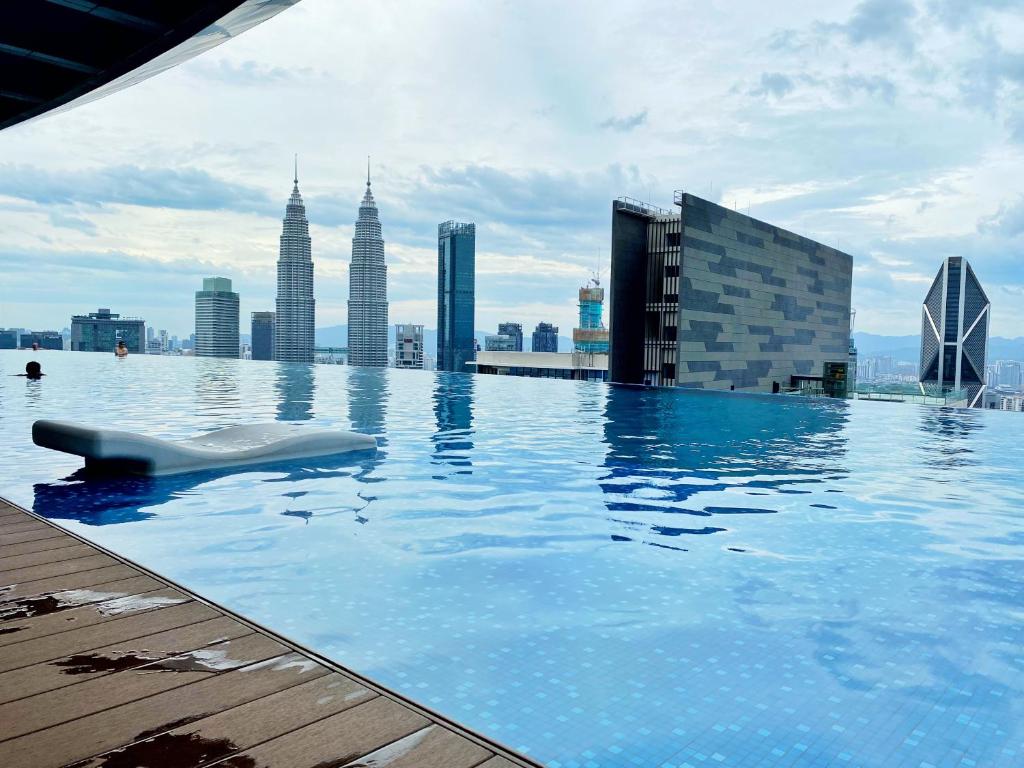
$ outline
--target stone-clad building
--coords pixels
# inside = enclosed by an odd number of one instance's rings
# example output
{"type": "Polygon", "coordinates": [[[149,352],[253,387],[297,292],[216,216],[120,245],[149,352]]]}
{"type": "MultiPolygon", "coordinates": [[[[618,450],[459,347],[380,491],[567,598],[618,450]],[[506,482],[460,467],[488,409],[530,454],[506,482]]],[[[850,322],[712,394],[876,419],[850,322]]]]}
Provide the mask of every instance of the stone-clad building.
{"type": "Polygon", "coordinates": [[[683,192],[675,192],[678,214],[628,199],[613,201],[610,303],[610,379],[615,382],[726,390],[777,391],[809,381],[827,380],[845,376],[849,342],[852,257],[833,248],[683,192]]]}

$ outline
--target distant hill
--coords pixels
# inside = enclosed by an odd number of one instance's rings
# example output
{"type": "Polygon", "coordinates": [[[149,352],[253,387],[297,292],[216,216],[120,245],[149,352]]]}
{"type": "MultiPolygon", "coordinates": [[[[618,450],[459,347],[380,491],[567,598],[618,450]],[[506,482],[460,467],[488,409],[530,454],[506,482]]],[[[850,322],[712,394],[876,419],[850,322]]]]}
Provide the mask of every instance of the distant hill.
{"type": "MultiPolygon", "coordinates": [[[[315,329],[315,342],[317,347],[346,347],[348,336],[347,325],[336,325],[315,329]]],[[[436,329],[424,328],[424,347],[428,355],[436,352],[437,336],[436,329]]],[[[571,337],[559,336],[559,352],[571,352],[573,348],[571,337]]],[[[486,335],[495,334],[497,330],[476,330],[476,337],[483,347],[483,340],[486,335]]],[[[524,330],[524,348],[529,352],[531,335],[524,330]]],[[[394,347],[393,332],[393,326],[389,333],[389,347],[394,347]]]]}
{"type": "MultiPolygon", "coordinates": [[[[920,335],[900,336],[887,336],[855,331],[854,337],[860,357],[890,356],[898,360],[917,361],[920,355],[920,335]]],[[[990,337],[988,360],[1024,360],[1024,336],[1013,339],[1001,337],[990,337]]]]}

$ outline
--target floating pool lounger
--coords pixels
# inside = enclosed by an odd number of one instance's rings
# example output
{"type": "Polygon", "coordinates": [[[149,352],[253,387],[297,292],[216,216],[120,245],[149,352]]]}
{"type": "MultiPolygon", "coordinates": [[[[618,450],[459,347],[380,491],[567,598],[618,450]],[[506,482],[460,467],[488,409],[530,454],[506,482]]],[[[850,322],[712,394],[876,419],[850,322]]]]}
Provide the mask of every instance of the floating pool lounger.
{"type": "Polygon", "coordinates": [[[32,436],[36,445],[84,457],[87,468],[126,474],[145,475],[164,475],[209,469],[234,467],[376,449],[376,440],[371,436],[339,430],[328,430],[277,422],[231,427],[183,440],[165,440],[128,432],[93,428],[69,422],[38,419],[33,425],[32,436]]]}

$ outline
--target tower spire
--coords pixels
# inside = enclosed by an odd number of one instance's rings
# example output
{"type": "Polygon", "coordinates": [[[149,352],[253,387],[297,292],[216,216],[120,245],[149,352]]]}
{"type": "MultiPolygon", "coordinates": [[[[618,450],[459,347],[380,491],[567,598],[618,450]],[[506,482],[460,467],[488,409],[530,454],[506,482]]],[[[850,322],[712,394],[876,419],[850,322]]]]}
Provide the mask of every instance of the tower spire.
{"type": "Polygon", "coordinates": [[[293,181],[296,186],[297,184],[297,152],[294,156],[294,179],[293,181]]]}
{"type": "Polygon", "coordinates": [[[367,180],[366,184],[369,189],[371,184],[370,175],[370,154],[367,157],[367,180]]]}

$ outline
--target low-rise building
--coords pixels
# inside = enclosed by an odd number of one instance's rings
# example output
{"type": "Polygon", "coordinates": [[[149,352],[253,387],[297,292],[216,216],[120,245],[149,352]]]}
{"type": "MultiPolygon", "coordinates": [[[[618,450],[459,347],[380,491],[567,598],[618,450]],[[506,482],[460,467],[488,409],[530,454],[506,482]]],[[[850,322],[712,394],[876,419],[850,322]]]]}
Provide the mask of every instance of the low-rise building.
{"type": "Polygon", "coordinates": [[[417,369],[423,369],[423,325],[409,324],[395,324],[395,364],[396,368],[417,369]]]}
{"type": "Polygon", "coordinates": [[[71,330],[71,351],[113,352],[118,341],[123,341],[130,352],[145,353],[145,322],[142,318],[123,317],[116,313],[112,313],[109,308],[100,308],[97,312],[72,317],[71,330]]]}

